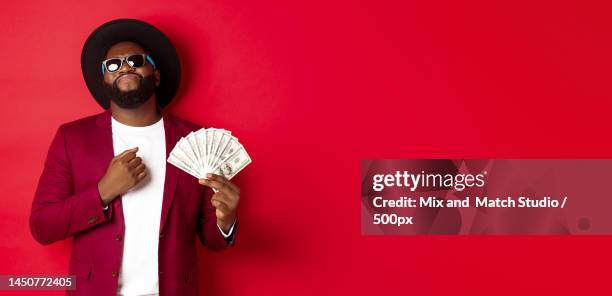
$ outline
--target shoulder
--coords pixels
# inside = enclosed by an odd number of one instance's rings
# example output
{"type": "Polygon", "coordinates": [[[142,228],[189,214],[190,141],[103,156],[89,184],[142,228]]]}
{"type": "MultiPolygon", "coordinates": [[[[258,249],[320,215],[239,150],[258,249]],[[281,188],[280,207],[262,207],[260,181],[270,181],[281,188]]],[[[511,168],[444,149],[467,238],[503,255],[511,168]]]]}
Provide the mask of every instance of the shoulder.
{"type": "Polygon", "coordinates": [[[81,132],[92,131],[90,130],[96,126],[96,122],[106,113],[103,112],[84,117],[70,121],[64,123],[59,126],[58,132],[69,133],[77,133],[81,132]]]}
{"type": "Polygon", "coordinates": [[[194,131],[194,132],[204,127],[200,124],[185,119],[172,114],[166,113],[165,115],[165,119],[163,120],[168,120],[170,124],[173,124],[177,130],[178,130],[182,133],[188,133],[194,131]]]}
{"type": "MultiPolygon", "coordinates": [[[[91,132],[93,128],[95,128],[97,123],[104,122],[105,116],[107,116],[106,112],[102,112],[96,114],[84,117],[61,124],[58,129],[58,132],[63,133],[82,133],[91,132]]],[[[172,126],[181,133],[187,134],[192,131],[196,131],[202,128],[202,125],[169,113],[164,113],[164,120],[168,120],[168,124],[172,126]]]]}

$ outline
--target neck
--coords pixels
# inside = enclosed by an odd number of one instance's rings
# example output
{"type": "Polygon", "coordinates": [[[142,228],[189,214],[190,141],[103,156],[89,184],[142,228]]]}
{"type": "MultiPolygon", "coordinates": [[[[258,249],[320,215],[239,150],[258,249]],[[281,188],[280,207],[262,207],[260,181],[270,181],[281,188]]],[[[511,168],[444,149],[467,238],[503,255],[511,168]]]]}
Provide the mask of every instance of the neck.
{"type": "Polygon", "coordinates": [[[128,109],[122,108],[117,105],[111,100],[111,109],[113,118],[121,123],[126,125],[140,127],[152,125],[160,120],[162,116],[158,110],[156,105],[155,94],[153,94],[152,97],[139,107],[132,109],[128,109]]]}

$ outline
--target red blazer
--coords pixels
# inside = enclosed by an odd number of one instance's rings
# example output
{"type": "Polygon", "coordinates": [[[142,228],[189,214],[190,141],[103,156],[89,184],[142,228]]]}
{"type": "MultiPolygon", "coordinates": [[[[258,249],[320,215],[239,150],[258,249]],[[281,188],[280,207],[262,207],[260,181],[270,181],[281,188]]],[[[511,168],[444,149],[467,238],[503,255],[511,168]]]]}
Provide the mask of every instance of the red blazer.
{"type": "MultiPolygon", "coordinates": [[[[68,291],[66,295],[116,295],[123,248],[122,242],[125,229],[121,198],[114,198],[105,214],[97,185],[105,173],[111,160],[114,156],[111,125],[111,108],[104,112],[63,124],[58,129],[50,146],[34,198],[30,216],[30,226],[33,237],[41,244],[45,245],[73,236],[69,273],[76,276],[76,290],[68,291]]],[[[196,234],[203,245],[212,250],[221,250],[233,244],[238,227],[237,222],[232,236],[226,241],[217,227],[215,211],[210,202],[211,190],[199,184],[196,178],[167,163],[160,226],[158,257],[160,295],[198,295],[197,273],[196,234]]],[[[163,112],[167,157],[181,137],[202,127],[163,112]]]]}

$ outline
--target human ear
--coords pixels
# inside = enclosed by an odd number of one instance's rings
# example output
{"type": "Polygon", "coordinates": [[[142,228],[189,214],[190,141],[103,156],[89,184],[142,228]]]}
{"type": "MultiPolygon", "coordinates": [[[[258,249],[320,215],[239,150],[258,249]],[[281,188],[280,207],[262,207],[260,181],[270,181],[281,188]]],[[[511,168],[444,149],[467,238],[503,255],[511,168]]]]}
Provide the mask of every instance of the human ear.
{"type": "Polygon", "coordinates": [[[153,74],[155,79],[155,83],[156,87],[159,86],[160,80],[160,71],[157,69],[156,69],[153,74]]]}

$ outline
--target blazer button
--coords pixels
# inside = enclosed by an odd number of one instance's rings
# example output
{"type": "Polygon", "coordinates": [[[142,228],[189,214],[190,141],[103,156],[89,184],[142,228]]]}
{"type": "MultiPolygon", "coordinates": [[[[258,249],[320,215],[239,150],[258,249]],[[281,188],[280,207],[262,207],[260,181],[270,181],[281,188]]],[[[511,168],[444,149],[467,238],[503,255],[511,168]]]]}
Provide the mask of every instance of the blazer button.
{"type": "Polygon", "coordinates": [[[159,238],[164,238],[164,234],[163,233],[159,235],[159,238]]]}
{"type": "Polygon", "coordinates": [[[96,220],[97,222],[98,217],[96,216],[92,216],[88,218],[88,224],[91,224],[95,222],[96,220]]]}
{"type": "Polygon", "coordinates": [[[118,241],[122,241],[122,236],[123,235],[119,234],[117,235],[116,236],[116,240],[118,241]]]}
{"type": "Polygon", "coordinates": [[[118,273],[114,271],[112,273],[112,277],[117,277],[118,273]]]}

